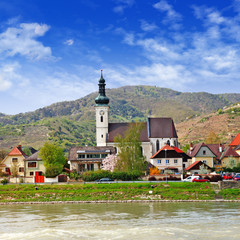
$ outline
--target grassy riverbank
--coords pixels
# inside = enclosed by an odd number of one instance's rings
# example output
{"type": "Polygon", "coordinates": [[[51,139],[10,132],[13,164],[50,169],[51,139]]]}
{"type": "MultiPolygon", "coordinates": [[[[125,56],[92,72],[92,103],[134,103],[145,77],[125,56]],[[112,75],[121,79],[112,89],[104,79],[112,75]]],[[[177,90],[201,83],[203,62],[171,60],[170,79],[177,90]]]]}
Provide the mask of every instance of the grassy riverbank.
{"type": "MultiPolygon", "coordinates": [[[[49,185],[8,185],[0,185],[0,202],[37,202],[60,201],[93,201],[116,200],[216,200],[216,194],[210,183],[194,183],[172,182],[170,183],[125,183],[103,184],[81,184],[49,185]]],[[[240,189],[230,189],[218,192],[217,196],[221,195],[225,199],[229,199],[240,200],[240,189]]]]}

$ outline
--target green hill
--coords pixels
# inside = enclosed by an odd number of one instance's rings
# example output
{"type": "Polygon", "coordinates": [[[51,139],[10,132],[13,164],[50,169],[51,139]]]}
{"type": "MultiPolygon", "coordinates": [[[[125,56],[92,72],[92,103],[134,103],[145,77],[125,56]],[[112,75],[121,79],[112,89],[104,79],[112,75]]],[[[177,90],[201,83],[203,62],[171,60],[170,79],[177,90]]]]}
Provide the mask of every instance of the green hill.
{"type": "MultiPolygon", "coordinates": [[[[30,112],[13,115],[8,115],[0,114],[0,148],[9,148],[17,144],[21,144],[25,146],[41,147],[46,140],[50,140],[55,142],[67,149],[73,145],[95,145],[95,104],[94,100],[98,94],[96,92],[74,101],[69,101],[61,102],[30,112]]],[[[176,124],[192,118],[203,114],[207,114],[240,101],[240,94],[212,94],[203,92],[195,93],[184,93],[165,88],[161,88],[149,86],[127,86],[119,88],[106,90],[106,94],[110,99],[110,122],[141,121],[145,121],[148,116],[155,117],[172,117],[176,124]]]]}

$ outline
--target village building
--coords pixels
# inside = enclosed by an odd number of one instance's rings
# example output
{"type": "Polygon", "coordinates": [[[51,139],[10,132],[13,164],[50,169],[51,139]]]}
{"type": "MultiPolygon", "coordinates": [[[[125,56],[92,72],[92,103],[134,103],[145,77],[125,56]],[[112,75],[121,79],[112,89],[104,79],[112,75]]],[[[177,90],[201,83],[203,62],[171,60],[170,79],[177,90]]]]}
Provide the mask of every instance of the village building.
{"type": "MultiPolygon", "coordinates": [[[[171,146],[179,147],[177,132],[176,131],[173,120],[170,118],[148,118],[147,122],[143,122],[144,126],[140,136],[141,145],[143,154],[148,162],[149,162],[152,155],[159,151],[163,146],[167,144],[171,146]]],[[[101,72],[101,77],[99,81],[99,96],[95,99],[96,107],[95,105],[96,115],[96,141],[98,147],[107,146],[117,147],[117,143],[113,140],[118,134],[123,135],[128,129],[131,123],[109,123],[109,99],[105,93],[105,80],[101,72]]]]}
{"type": "Polygon", "coordinates": [[[191,158],[187,155],[181,150],[176,147],[172,147],[167,144],[164,146],[156,153],[151,157],[150,163],[154,166],[158,168],[161,172],[162,173],[166,172],[166,171],[174,173],[183,173],[184,169],[190,164],[188,160],[191,158]]]}
{"type": "Polygon", "coordinates": [[[213,168],[217,171],[222,171],[222,168],[225,167],[229,166],[230,163],[233,159],[236,163],[236,164],[240,162],[239,154],[233,149],[230,147],[225,146],[221,144],[210,144],[200,143],[193,146],[191,144],[188,154],[191,158],[192,156],[192,163],[196,162],[197,161],[201,161],[207,165],[211,168],[213,168]]]}
{"type": "Polygon", "coordinates": [[[24,163],[24,159],[27,157],[25,153],[23,152],[22,147],[23,146],[19,145],[14,147],[2,161],[0,166],[0,170],[9,174],[10,176],[12,173],[14,167],[14,172],[18,174],[18,176],[20,176],[24,177],[25,173],[24,163]]]}
{"type": "Polygon", "coordinates": [[[237,135],[229,145],[231,147],[240,155],[240,131],[237,135]]]}
{"type": "Polygon", "coordinates": [[[196,161],[186,168],[185,171],[188,174],[193,175],[198,174],[202,174],[202,168],[204,168],[206,172],[207,173],[209,174],[212,170],[208,165],[203,162],[199,160],[200,161],[196,161]]]}
{"type": "Polygon", "coordinates": [[[41,151],[38,151],[36,152],[30,156],[25,158],[24,160],[25,172],[25,177],[34,177],[43,176],[45,172],[45,168],[42,160],[39,156],[39,152],[41,151]]]}
{"type": "Polygon", "coordinates": [[[112,154],[116,154],[116,149],[113,147],[97,147],[90,146],[86,147],[72,147],[69,151],[68,161],[70,165],[70,169],[71,171],[75,171],[79,173],[81,173],[85,171],[93,171],[100,170],[102,165],[102,160],[106,158],[107,156],[112,154]]]}

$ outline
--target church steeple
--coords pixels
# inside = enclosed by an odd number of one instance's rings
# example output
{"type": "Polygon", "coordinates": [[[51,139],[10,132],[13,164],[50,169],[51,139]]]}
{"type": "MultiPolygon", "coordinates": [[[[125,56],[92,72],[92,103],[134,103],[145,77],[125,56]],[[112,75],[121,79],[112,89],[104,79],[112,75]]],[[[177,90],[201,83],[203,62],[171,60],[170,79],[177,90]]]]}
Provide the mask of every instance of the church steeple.
{"type": "Polygon", "coordinates": [[[109,101],[109,99],[105,94],[105,88],[106,84],[105,83],[105,79],[103,78],[102,69],[101,71],[101,78],[100,76],[98,87],[99,85],[99,94],[97,98],[95,100],[96,106],[107,105],[108,105],[109,101]]]}

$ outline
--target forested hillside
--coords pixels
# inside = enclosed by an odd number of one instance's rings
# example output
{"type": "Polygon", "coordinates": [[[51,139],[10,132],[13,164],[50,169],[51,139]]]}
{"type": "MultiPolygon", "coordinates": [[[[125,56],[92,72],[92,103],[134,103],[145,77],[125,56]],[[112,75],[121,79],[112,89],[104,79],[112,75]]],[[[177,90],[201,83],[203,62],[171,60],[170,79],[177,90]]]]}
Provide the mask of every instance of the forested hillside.
{"type": "MultiPolygon", "coordinates": [[[[0,148],[9,148],[17,144],[32,146],[36,148],[41,147],[45,140],[50,140],[56,142],[66,149],[73,145],[95,145],[95,104],[94,100],[98,94],[96,92],[74,101],[69,101],[57,103],[37,110],[32,112],[16,114],[12,116],[0,114],[0,148]]],[[[240,101],[240,94],[211,94],[202,92],[200,93],[184,93],[168,89],[149,86],[126,86],[121,88],[111,89],[107,89],[106,93],[110,100],[110,122],[141,121],[145,121],[148,116],[155,117],[172,117],[176,124],[203,114],[207,114],[240,101]]],[[[179,133],[182,130],[178,129],[179,133]]]]}

